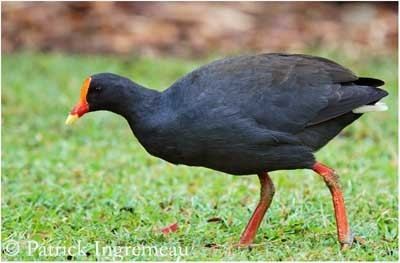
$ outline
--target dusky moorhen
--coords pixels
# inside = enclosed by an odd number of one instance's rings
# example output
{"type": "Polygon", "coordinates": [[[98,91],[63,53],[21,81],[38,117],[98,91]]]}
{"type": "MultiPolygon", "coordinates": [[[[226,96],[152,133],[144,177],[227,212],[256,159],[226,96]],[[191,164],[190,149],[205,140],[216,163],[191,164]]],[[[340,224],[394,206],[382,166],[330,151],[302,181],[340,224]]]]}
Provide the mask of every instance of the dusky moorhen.
{"type": "Polygon", "coordinates": [[[257,174],[261,183],[260,200],[240,239],[239,246],[247,246],[251,245],[262,220],[272,200],[274,193],[274,186],[268,172],[277,170],[298,169],[312,169],[323,178],[332,195],[337,227],[338,239],[343,249],[350,246],[354,240],[347,219],[343,196],[337,176],[334,170],[316,161],[313,153],[325,145],[343,129],[361,116],[365,112],[387,110],[386,105],[378,101],[387,95],[387,91],[377,88],[385,83],[378,79],[358,77],[349,70],[330,60],[313,56],[292,54],[267,54],[241,56],[219,60],[198,68],[177,81],[169,88],[161,92],[146,88],[124,77],[109,73],[95,74],[85,80],[82,87],[78,104],[72,110],[65,123],[70,124],[86,113],[101,110],[111,111],[124,117],[128,122],[135,136],[149,153],[172,163],[206,167],[234,175],[244,175],[257,174]]]}

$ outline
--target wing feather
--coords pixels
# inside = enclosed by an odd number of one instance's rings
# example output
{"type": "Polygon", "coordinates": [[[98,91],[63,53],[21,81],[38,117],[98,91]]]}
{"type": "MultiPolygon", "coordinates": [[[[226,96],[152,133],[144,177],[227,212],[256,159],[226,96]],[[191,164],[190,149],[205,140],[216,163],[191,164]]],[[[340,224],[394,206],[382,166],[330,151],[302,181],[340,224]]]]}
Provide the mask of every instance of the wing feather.
{"type": "Polygon", "coordinates": [[[318,124],[332,119],[347,113],[358,107],[369,104],[373,104],[388,94],[387,92],[381,89],[369,86],[347,85],[344,86],[339,84],[330,87],[332,91],[327,99],[328,99],[328,103],[326,107],[319,111],[315,118],[311,119],[307,126],[310,126],[318,124]]]}
{"type": "Polygon", "coordinates": [[[294,134],[300,132],[308,126],[326,121],[351,111],[355,108],[376,101],[388,93],[373,87],[381,85],[383,81],[367,78],[358,78],[353,72],[330,60],[318,57],[303,55],[263,54],[251,56],[242,56],[219,60],[199,68],[177,81],[164,93],[175,98],[167,100],[173,103],[172,107],[178,112],[185,112],[196,115],[200,118],[207,118],[205,109],[217,107],[221,105],[228,108],[244,117],[252,118],[260,125],[267,129],[294,134]]]}

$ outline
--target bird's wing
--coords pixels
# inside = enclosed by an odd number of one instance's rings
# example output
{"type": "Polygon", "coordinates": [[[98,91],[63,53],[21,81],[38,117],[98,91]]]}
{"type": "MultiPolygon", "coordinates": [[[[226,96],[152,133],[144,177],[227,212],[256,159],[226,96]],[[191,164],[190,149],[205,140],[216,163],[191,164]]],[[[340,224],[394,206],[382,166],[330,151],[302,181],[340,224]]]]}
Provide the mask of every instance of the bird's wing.
{"type": "Polygon", "coordinates": [[[171,87],[169,92],[175,93],[176,97],[173,101],[177,102],[182,110],[190,109],[206,109],[222,105],[238,109],[243,116],[251,117],[259,124],[271,130],[293,133],[298,132],[310,125],[334,118],[359,106],[372,102],[382,95],[376,88],[357,84],[358,77],[349,70],[332,61],[323,58],[301,55],[263,54],[264,55],[235,57],[217,61],[202,67],[187,75],[171,87]]]}
{"type": "Polygon", "coordinates": [[[331,85],[333,86],[328,87],[331,91],[327,99],[327,106],[320,110],[316,116],[307,123],[307,126],[311,126],[317,124],[327,121],[352,111],[352,110],[364,105],[374,103],[384,97],[389,93],[381,89],[375,87],[367,86],[361,86],[354,84],[349,85],[343,84],[331,85]]]}

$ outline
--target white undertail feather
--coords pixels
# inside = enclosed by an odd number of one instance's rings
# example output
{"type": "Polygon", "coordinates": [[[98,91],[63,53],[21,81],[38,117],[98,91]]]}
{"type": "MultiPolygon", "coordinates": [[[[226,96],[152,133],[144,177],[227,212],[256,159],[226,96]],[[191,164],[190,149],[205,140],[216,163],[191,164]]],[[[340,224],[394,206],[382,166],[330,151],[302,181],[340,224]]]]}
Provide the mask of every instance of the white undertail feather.
{"type": "Polygon", "coordinates": [[[373,105],[364,105],[352,110],[353,113],[361,114],[362,113],[377,111],[384,111],[388,110],[388,106],[384,103],[382,102],[378,102],[373,105]]]}

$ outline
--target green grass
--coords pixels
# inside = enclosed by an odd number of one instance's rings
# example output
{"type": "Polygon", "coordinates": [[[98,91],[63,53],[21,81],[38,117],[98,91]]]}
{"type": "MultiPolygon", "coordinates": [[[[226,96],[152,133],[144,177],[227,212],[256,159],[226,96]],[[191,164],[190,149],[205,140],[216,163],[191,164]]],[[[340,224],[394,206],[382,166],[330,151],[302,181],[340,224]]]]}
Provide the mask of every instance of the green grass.
{"type": "MultiPolygon", "coordinates": [[[[383,78],[391,95],[385,99],[391,109],[387,112],[366,114],[316,155],[319,160],[336,169],[341,176],[350,222],[355,233],[365,238],[366,242],[342,253],[338,245],[330,195],[322,180],[309,170],[271,172],[277,191],[271,207],[259,231],[256,241],[259,245],[251,249],[235,249],[231,246],[236,243],[251,214],[259,195],[257,176],[237,177],[202,168],[175,166],[147,154],[133,136],[125,120],[111,113],[103,112],[88,114],[73,127],[64,126],[64,121],[68,112],[78,98],[80,85],[84,78],[93,73],[107,71],[125,75],[144,85],[161,90],[168,87],[173,81],[206,61],[190,61],[167,58],[157,59],[135,57],[123,58],[28,54],[3,55],[2,68],[2,258],[8,260],[63,260],[67,259],[96,260],[95,242],[102,246],[178,246],[190,248],[187,254],[179,258],[173,256],[157,257],[153,255],[128,256],[118,259],[152,260],[339,260],[398,260],[397,125],[397,62],[395,57],[364,56],[360,58],[341,56],[336,52],[317,52],[353,69],[359,75],[383,78]],[[33,254],[28,251],[29,240],[36,240],[44,247],[81,245],[85,253],[68,257],[65,253],[55,257],[37,249],[33,254]],[[179,223],[179,232],[166,236],[161,235],[157,229],[175,222],[179,223]],[[7,246],[14,241],[19,243],[20,250],[17,256],[7,255],[7,246]],[[221,218],[220,222],[206,222],[213,217],[221,218]]],[[[96,257],[101,260],[113,257],[96,257]]]]}

